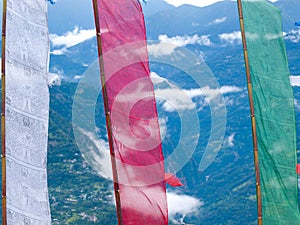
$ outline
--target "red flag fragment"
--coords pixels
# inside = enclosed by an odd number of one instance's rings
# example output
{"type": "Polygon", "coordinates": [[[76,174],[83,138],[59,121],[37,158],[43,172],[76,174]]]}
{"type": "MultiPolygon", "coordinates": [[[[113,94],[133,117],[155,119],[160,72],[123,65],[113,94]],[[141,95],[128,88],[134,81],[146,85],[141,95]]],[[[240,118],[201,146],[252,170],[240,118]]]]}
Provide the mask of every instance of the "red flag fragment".
{"type": "Polygon", "coordinates": [[[168,185],[169,183],[169,185],[174,187],[179,186],[184,186],[178,178],[173,174],[169,173],[165,173],[165,180],[168,185]]]}
{"type": "Polygon", "coordinates": [[[296,167],[296,171],[299,176],[300,174],[300,164],[297,164],[296,167]]]}

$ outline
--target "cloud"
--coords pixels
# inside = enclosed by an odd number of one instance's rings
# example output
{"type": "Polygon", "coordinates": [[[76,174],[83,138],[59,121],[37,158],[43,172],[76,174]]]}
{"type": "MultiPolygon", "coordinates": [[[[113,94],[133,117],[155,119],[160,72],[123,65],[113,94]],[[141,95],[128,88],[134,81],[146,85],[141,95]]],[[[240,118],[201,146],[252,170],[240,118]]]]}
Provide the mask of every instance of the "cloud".
{"type": "Polygon", "coordinates": [[[190,36],[184,35],[186,36],[181,36],[169,37],[166,35],[159,35],[158,39],[161,41],[157,44],[149,44],[148,46],[148,52],[156,57],[166,55],[171,55],[177,47],[183,47],[187,45],[193,45],[195,44],[203,46],[211,46],[212,44],[211,40],[209,39],[209,35],[204,35],[200,36],[196,35],[190,36]]]}
{"type": "Polygon", "coordinates": [[[300,29],[296,30],[290,30],[289,32],[285,33],[283,33],[284,37],[284,39],[294,43],[299,43],[300,41],[300,29]]]}
{"type": "MultiPolygon", "coordinates": [[[[225,0],[163,0],[166,2],[176,7],[186,4],[195,6],[200,7],[205,7],[214,4],[218,2],[221,2],[225,0]]],[[[271,2],[276,2],[279,0],[268,0],[271,2]]],[[[230,0],[233,1],[237,1],[235,0],[230,0]]]]}
{"type": "MultiPolygon", "coordinates": [[[[246,34],[246,39],[254,40],[259,38],[259,34],[257,33],[252,33],[246,32],[245,36],[246,34]]],[[[274,39],[274,33],[273,35],[271,34],[266,34],[265,38],[269,40],[274,39]]]]}
{"type": "Polygon", "coordinates": [[[149,54],[151,54],[156,57],[167,55],[171,55],[177,47],[178,46],[173,46],[175,45],[159,42],[161,43],[155,44],[151,44],[147,46],[149,54]]]}
{"type": "Polygon", "coordinates": [[[234,141],[235,133],[234,133],[229,136],[228,137],[226,141],[228,146],[231,147],[235,146],[234,145],[234,141]]]}
{"type": "Polygon", "coordinates": [[[300,86],[300,76],[290,76],[290,84],[293,86],[300,86]]]}
{"type": "MultiPolygon", "coordinates": [[[[300,40],[300,29],[298,30],[292,30],[287,33],[283,32],[282,34],[280,33],[275,34],[271,33],[267,33],[263,38],[267,39],[265,40],[270,40],[280,38],[281,38],[283,35],[285,39],[295,43],[298,43],[300,40]]],[[[239,31],[233,31],[235,32],[227,33],[223,33],[218,35],[220,40],[226,45],[230,45],[241,44],[242,42],[241,36],[241,32],[239,31]]],[[[246,38],[249,39],[254,40],[259,38],[260,37],[258,33],[250,33],[246,32],[246,38]]]]}
{"type": "Polygon", "coordinates": [[[241,44],[241,32],[239,31],[235,31],[231,33],[226,33],[220,34],[218,35],[220,40],[226,44],[227,45],[241,44]]]}
{"type": "Polygon", "coordinates": [[[61,55],[65,54],[66,50],[65,48],[63,49],[59,49],[51,51],[50,54],[55,55],[61,55]]]}
{"type": "Polygon", "coordinates": [[[209,23],[208,25],[213,25],[223,23],[227,20],[227,17],[221,17],[223,18],[218,18],[209,23]]]}
{"type": "Polygon", "coordinates": [[[233,93],[242,91],[242,89],[238,87],[234,86],[222,86],[221,88],[217,89],[211,89],[210,87],[206,86],[204,88],[200,89],[191,89],[185,92],[187,92],[187,93],[191,98],[203,95],[207,95],[211,96],[211,98],[215,98],[217,95],[224,94],[233,93]],[[204,91],[204,94],[203,93],[204,91]]]}
{"type": "Polygon", "coordinates": [[[51,34],[49,35],[51,43],[53,47],[62,47],[66,49],[67,48],[74,46],[87,40],[94,37],[96,33],[95,29],[83,30],[85,29],[80,29],[77,27],[75,27],[73,31],[69,31],[64,34],[60,36],[56,34],[51,34]]]}
{"type": "Polygon", "coordinates": [[[103,139],[96,137],[94,133],[90,132],[78,127],[76,127],[83,137],[86,137],[84,146],[85,144],[84,148],[81,143],[80,145],[77,144],[82,154],[85,159],[99,175],[107,179],[113,180],[111,161],[109,150],[109,146],[108,142],[103,139]]]}
{"type": "MultiPolygon", "coordinates": [[[[298,100],[296,99],[294,99],[294,106],[297,111],[300,111],[300,104],[298,100]]],[[[300,180],[299,179],[299,181],[300,181],[300,180]]]]}
{"type": "Polygon", "coordinates": [[[186,4],[193,5],[199,7],[203,7],[208,6],[221,1],[225,1],[223,0],[163,0],[166,2],[169,4],[170,4],[176,7],[186,4]]]}
{"type": "Polygon", "coordinates": [[[207,103],[214,99],[220,95],[228,94],[233,93],[241,92],[242,90],[241,88],[234,86],[223,86],[219,88],[214,89],[209,87],[210,86],[205,86],[205,87],[197,89],[184,90],[189,97],[192,98],[204,96],[207,103]]]}
{"type": "Polygon", "coordinates": [[[159,35],[159,40],[162,42],[169,43],[175,45],[179,47],[183,47],[187,45],[194,44],[196,44],[204,46],[211,46],[212,43],[211,42],[209,38],[209,35],[205,35],[199,36],[196,34],[197,35],[189,36],[180,36],[170,37],[170,38],[166,35],[159,35]]]}
{"type": "MultiPolygon", "coordinates": [[[[182,225],[185,224],[183,220],[186,215],[199,212],[199,210],[204,204],[204,202],[192,196],[177,193],[173,192],[167,192],[167,196],[168,212],[169,218],[173,223],[182,225]],[[176,220],[175,217],[181,216],[180,221],[176,220]]],[[[132,192],[128,195],[125,196],[123,208],[129,207],[128,208],[132,207],[132,203],[133,203],[132,199],[139,199],[144,198],[144,195],[146,194],[151,197],[152,196],[156,196],[157,199],[157,193],[161,193],[161,190],[156,190],[155,186],[152,188],[144,189],[144,193],[141,197],[141,192],[132,192]]],[[[135,209],[138,209],[142,213],[146,214],[153,215],[153,213],[150,208],[145,208],[146,205],[141,202],[136,202],[135,209]]],[[[115,204],[115,200],[110,203],[115,204]]],[[[111,195],[114,197],[114,194],[111,195]]]]}
{"type": "Polygon", "coordinates": [[[52,73],[48,73],[48,85],[49,87],[56,86],[60,86],[61,84],[61,78],[59,74],[52,73]]]}
{"type": "Polygon", "coordinates": [[[158,119],[160,131],[161,140],[163,140],[167,133],[167,127],[168,117],[164,117],[166,118],[160,118],[158,119]]]}
{"type": "Polygon", "coordinates": [[[208,85],[202,88],[188,89],[181,89],[177,87],[170,82],[166,79],[153,72],[150,75],[152,81],[156,86],[155,91],[155,95],[159,103],[161,103],[164,110],[168,112],[171,112],[183,110],[190,110],[195,109],[197,105],[192,99],[198,97],[202,97],[206,100],[203,104],[207,103],[221,95],[240,92],[243,90],[239,87],[233,86],[223,86],[219,88],[210,88],[208,85]],[[166,84],[165,86],[157,88],[162,83],[166,84]]]}
{"type": "Polygon", "coordinates": [[[272,40],[276,39],[281,38],[283,37],[283,33],[275,33],[277,34],[273,33],[267,33],[264,38],[267,40],[272,40]]]}
{"type": "Polygon", "coordinates": [[[194,197],[187,195],[179,194],[172,192],[167,192],[167,198],[168,206],[169,216],[172,220],[176,220],[174,218],[175,215],[181,215],[182,217],[180,222],[182,223],[179,224],[186,224],[183,221],[184,217],[188,214],[198,212],[200,208],[204,205],[204,202],[194,197]]]}
{"type": "Polygon", "coordinates": [[[180,111],[185,110],[191,110],[196,108],[196,104],[185,94],[183,90],[177,89],[167,88],[169,89],[161,89],[155,90],[155,95],[162,99],[163,105],[163,109],[168,112],[180,111]]]}
{"type": "Polygon", "coordinates": [[[155,72],[151,72],[150,75],[151,80],[153,84],[160,84],[166,82],[170,84],[171,84],[167,79],[160,76],[156,73],[155,72]]]}
{"type": "Polygon", "coordinates": [[[77,81],[81,79],[83,76],[84,75],[75,75],[73,78],[73,80],[77,80],[77,81]]]}

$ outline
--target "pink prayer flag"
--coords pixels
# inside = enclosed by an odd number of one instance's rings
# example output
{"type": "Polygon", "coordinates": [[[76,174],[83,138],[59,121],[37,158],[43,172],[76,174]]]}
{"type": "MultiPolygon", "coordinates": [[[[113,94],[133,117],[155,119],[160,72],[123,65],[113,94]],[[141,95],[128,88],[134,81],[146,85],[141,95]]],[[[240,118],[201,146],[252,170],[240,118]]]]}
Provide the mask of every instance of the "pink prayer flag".
{"type": "Polygon", "coordinates": [[[96,9],[96,28],[100,29],[103,61],[102,65],[105,75],[104,83],[106,90],[107,99],[106,110],[110,114],[111,134],[111,156],[115,156],[117,177],[114,182],[118,182],[122,223],[124,225],[139,225],[143,224],[168,225],[168,219],[164,164],[156,104],[153,85],[149,76],[150,72],[148,58],[145,23],[141,6],[138,0],[97,0],[96,9]]]}

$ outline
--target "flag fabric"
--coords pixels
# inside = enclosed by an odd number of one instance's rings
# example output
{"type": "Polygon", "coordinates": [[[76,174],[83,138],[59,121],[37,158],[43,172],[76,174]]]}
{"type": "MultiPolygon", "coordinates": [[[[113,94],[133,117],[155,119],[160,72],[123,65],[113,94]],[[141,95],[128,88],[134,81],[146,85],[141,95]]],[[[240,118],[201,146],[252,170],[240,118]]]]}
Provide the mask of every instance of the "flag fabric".
{"type": "Polygon", "coordinates": [[[183,186],[182,182],[173,174],[167,173],[165,173],[165,179],[168,185],[169,183],[169,185],[174,187],[179,186],[183,186]]]}
{"type": "Polygon", "coordinates": [[[47,225],[51,224],[51,220],[47,184],[47,150],[48,128],[49,100],[49,95],[47,81],[48,55],[49,49],[47,15],[47,1],[41,0],[8,0],[6,12],[6,33],[5,54],[1,57],[5,57],[5,87],[6,91],[5,98],[5,134],[6,168],[7,224],[10,225],[22,224],[39,225],[47,225]]]}
{"type": "Polygon", "coordinates": [[[294,100],[293,91],[289,79],[290,74],[289,71],[285,45],[283,37],[281,15],[279,9],[265,0],[242,0],[242,7],[245,26],[246,40],[249,56],[251,79],[251,83],[253,87],[253,97],[256,122],[256,128],[258,143],[260,173],[262,202],[262,212],[263,224],[268,225],[279,225],[286,224],[293,225],[300,224],[300,218],[298,204],[298,182],[295,168],[297,163],[296,150],[296,136],[294,108],[294,100]]]}
{"type": "Polygon", "coordinates": [[[168,224],[166,193],[164,174],[164,166],[157,111],[153,85],[149,76],[150,72],[148,61],[145,24],[142,10],[139,0],[113,0],[109,1],[103,0],[97,0],[94,6],[96,26],[100,29],[103,59],[103,67],[105,74],[105,84],[108,102],[106,109],[110,115],[113,145],[112,157],[115,157],[117,176],[117,180],[119,188],[118,192],[120,197],[122,224],[127,225],[154,224],[159,225],[168,224]]]}
{"type": "Polygon", "coordinates": [[[296,167],[296,171],[299,176],[300,173],[300,164],[297,164],[296,167]]]}

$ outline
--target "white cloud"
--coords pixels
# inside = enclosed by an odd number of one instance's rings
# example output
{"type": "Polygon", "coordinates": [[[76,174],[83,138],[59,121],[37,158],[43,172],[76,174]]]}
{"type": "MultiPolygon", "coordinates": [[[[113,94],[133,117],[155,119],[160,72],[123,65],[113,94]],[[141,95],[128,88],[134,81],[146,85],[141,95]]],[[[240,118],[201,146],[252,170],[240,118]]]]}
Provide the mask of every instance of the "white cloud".
{"type": "Polygon", "coordinates": [[[153,84],[159,84],[164,82],[168,82],[168,81],[167,79],[160,76],[156,73],[155,72],[151,72],[150,75],[151,80],[153,84]]]}
{"type": "MultiPolygon", "coordinates": [[[[186,223],[183,222],[184,217],[189,214],[194,213],[198,213],[201,208],[204,204],[204,202],[192,196],[167,191],[167,196],[168,212],[169,218],[173,223],[182,225],[186,223]],[[176,217],[181,216],[180,221],[177,220],[179,219],[175,219],[175,215],[176,217]]],[[[141,196],[140,192],[131,192],[131,194],[124,197],[129,198],[125,200],[124,201],[124,207],[132,207],[131,203],[132,203],[131,199],[137,199],[141,197],[141,196]]],[[[153,188],[149,188],[144,190],[144,195],[146,194],[149,196],[156,196],[157,198],[157,193],[161,193],[161,191],[156,189],[154,186],[153,188]]],[[[151,209],[147,208],[145,208],[145,204],[139,204],[138,202],[136,203],[140,206],[136,207],[140,212],[151,215],[151,209]]],[[[143,195],[142,198],[144,197],[143,195]]]]}
{"type": "Polygon", "coordinates": [[[166,35],[159,35],[159,40],[162,42],[169,43],[179,47],[182,47],[191,44],[196,44],[204,46],[211,46],[212,43],[211,42],[209,38],[209,35],[205,35],[199,36],[196,34],[197,35],[189,36],[181,36],[169,37],[166,35]]]}
{"type": "Polygon", "coordinates": [[[293,86],[300,86],[300,76],[290,76],[290,84],[293,86]]]}
{"type": "Polygon", "coordinates": [[[151,44],[147,46],[149,54],[151,54],[156,57],[167,55],[171,55],[177,47],[177,46],[170,44],[161,42],[157,44],[151,44]]]}
{"type": "MultiPolygon", "coordinates": [[[[296,43],[300,42],[300,28],[297,30],[289,30],[291,31],[275,34],[269,33],[264,36],[265,39],[270,40],[278,38],[284,37],[284,39],[288,40],[294,43],[296,43]]],[[[232,44],[230,45],[237,44],[241,44],[242,40],[241,39],[241,32],[239,31],[235,31],[231,33],[226,33],[220,34],[218,35],[220,40],[224,42],[226,44],[232,44]]],[[[259,34],[257,33],[246,33],[246,38],[249,39],[254,40],[259,38],[259,34]]]]}
{"type": "Polygon", "coordinates": [[[150,77],[152,81],[155,86],[155,92],[156,100],[160,103],[162,104],[164,110],[170,112],[176,111],[179,110],[190,110],[195,108],[196,106],[195,104],[187,94],[185,91],[180,89],[170,82],[167,79],[160,76],[156,73],[155,72],[151,72],[150,77]],[[162,84],[161,86],[159,85],[162,84]]]}
{"type": "MultiPolygon", "coordinates": [[[[221,2],[225,0],[163,0],[166,2],[176,7],[180,6],[185,4],[192,5],[199,7],[205,7],[214,4],[218,2],[221,2]]],[[[276,2],[279,0],[268,0],[271,2],[276,2]]],[[[237,1],[235,0],[229,0],[232,1],[237,1]]],[[[248,1],[252,1],[254,0],[250,0],[248,1]]]]}
{"type": "Polygon", "coordinates": [[[159,122],[160,133],[161,139],[162,140],[163,140],[167,133],[167,125],[168,117],[164,117],[166,118],[159,118],[158,122],[159,122]]]}
{"type": "Polygon", "coordinates": [[[227,144],[229,147],[233,147],[234,145],[234,141],[235,133],[231,134],[230,136],[228,136],[227,140],[227,144]]]}
{"type": "Polygon", "coordinates": [[[291,42],[296,43],[300,42],[300,29],[296,30],[291,30],[287,33],[283,33],[284,37],[284,39],[291,41],[291,42]]]}
{"type": "MultiPolygon", "coordinates": [[[[223,33],[218,35],[220,40],[226,45],[230,45],[241,44],[242,42],[241,32],[239,31],[233,31],[235,32],[227,33],[223,33]]],[[[300,39],[300,34],[298,38],[298,33],[294,31],[294,34],[292,30],[291,33],[289,34],[282,33],[284,34],[286,39],[290,39],[294,42],[299,41],[300,39]]],[[[277,34],[267,33],[263,38],[267,39],[265,40],[270,40],[282,37],[282,35],[281,33],[277,34]]],[[[246,38],[249,39],[254,40],[259,38],[260,37],[258,33],[250,33],[246,32],[246,38]]]]}
{"type": "Polygon", "coordinates": [[[220,88],[220,92],[223,94],[234,93],[242,91],[242,89],[238,87],[234,86],[223,86],[220,88]]]}
{"type": "Polygon", "coordinates": [[[61,84],[61,78],[59,74],[52,73],[48,73],[48,85],[49,87],[56,86],[60,86],[61,84]]]}
{"type": "Polygon", "coordinates": [[[219,34],[219,36],[220,40],[226,44],[234,45],[235,44],[241,44],[241,32],[239,31],[235,31],[231,33],[227,33],[219,34]]]}
{"type": "Polygon", "coordinates": [[[209,23],[209,25],[211,25],[223,23],[227,20],[227,17],[221,17],[223,18],[218,18],[209,23]]]}
{"type": "MultiPolygon", "coordinates": [[[[250,33],[246,32],[246,38],[252,40],[258,39],[259,38],[259,34],[257,33],[250,33]]],[[[268,36],[267,34],[265,38],[268,38],[268,36]]]]}
{"type": "Polygon", "coordinates": [[[163,0],[166,2],[177,7],[185,4],[194,5],[194,6],[203,7],[208,6],[221,1],[225,1],[223,0],[163,0]]]}
{"type": "Polygon", "coordinates": [[[208,87],[210,86],[206,86],[200,89],[195,89],[185,90],[186,94],[190,97],[193,98],[201,96],[205,96],[205,100],[209,103],[210,101],[214,99],[220,95],[228,94],[233,93],[241,92],[242,90],[241,88],[234,86],[223,86],[219,88],[215,89],[208,87]]]}
{"type": "MultiPolygon", "coordinates": [[[[294,106],[297,111],[300,111],[300,104],[298,100],[296,99],[294,99],[294,106]]],[[[300,181],[300,180],[299,179],[299,181],[300,181]]]]}
{"type": "Polygon", "coordinates": [[[157,44],[150,44],[148,45],[148,49],[149,53],[155,56],[155,57],[165,55],[171,55],[177,47],[183,47],[187,45],[193,45],[195,44],[203,46],[211,46],[212,44],[211,40],[209,39],[209,35],[204,35],[200,36],[196,35],[190,36],[181,36],[169,37],[166,35],[159,35],[158,39],[161,41],[157,44]]]}
{"type": "Polygon", "coordinates": [[[271,40],[281,38],[283,37],[283,34],[281,33],[273,34],[275,33],[268,33],[265,35],[265,39],[267,40],[271,40]]]}
{"type": "Polygon", "coordinates": [[[203,202],[196,198],[191,196],[180,194],[175,193],[171,192],[167,192],[167,198],[168,206],[169,216],[173,221],[175,215],[180,215],[182,216],[181,220],[179,224],[186,224],[182,222],[184,218],[187,214],[198,212],[199,210],[204,204],[203,202]]]}
{"type": "Polygon", "coordinates": [[[50,53],[54,55],[63,55],[66,51],[66,50],[64,47],[63,49],[59,49],[51,51],[50,53]]]}
{"type": "Polygon", "coordinates": [[[184,90],[169,88],[165,88],[167,89],[156,89],[155,91],[155,95],[159,98],[160,98],[163,103],[163,109],[168,112],[171,112],[185,110],[191,110],[195,108],[196,108],[196,104],[189,98],[188,97],[184,91],[184,90]]]}
{"type": "Polygon", "coordinates": [[[162,77],[155,73],[151,73],[151,78],[152,82],[156,85],[165,82],[167,87],[161,88],[155,88],[155,95],[157,99],[162,105],[164,110],[168,112],[183,110],[191,110],[196,108],[196,103],[191,99],[198,97],[204,97],[207,104],[212,100],[221,95],[240,92],[243,90],[239,87],[233,86],[224,86],[215,89],[208,86],[202,88],[190,89],[180,89],[171,83],[166,79],[162,77]]]}
{"type": "Polygon", "coordinates": [[[73,78],[73,80],[79,80],[84,76],[80,75],[75,75],[73,78]]]}
{"type": "Polygon", "coordinates": [[[87,40],[95,36],[96,32],[95,33],[95,29],[83,30],[85,29],[80,29],[77,27],[75,27],[73,31],[69,31],[65,33],[66,34],[60,36],[56,34],[50,34],[50,40],[53,46],[53,47],[57,47],[62,46],[60,47],[68,48],[74,46],[87,40]]]}
{"type": "Polygon", "coordinates": [[[81,131],[83,135],[87,138],[86,141],[84,148],[83,149],[82,144],[78,146],[85,159],[93,168],[99,175],[107,179],[113,180],[112,179],[113,177],[112,173],[111,158],[110,160],[109,146],[108,142],[95,136],[92,132],[89,132],[81,128],[77,127],[78,131],[81,131]]]}
{"type": "Polygon", "coordinates": [[[186,93],[192,98],[206,94],[204,95],[208,95],[212,98],[214,98],[218,95],[223,94],[234,93],[242,91],[242,89],[238,87],[234,86],[222,86],[221,88],[217,89],[211,89],[210,87],[206,86],[204,88],[200,89],[194,89],[186,90],[186,93]]]}

